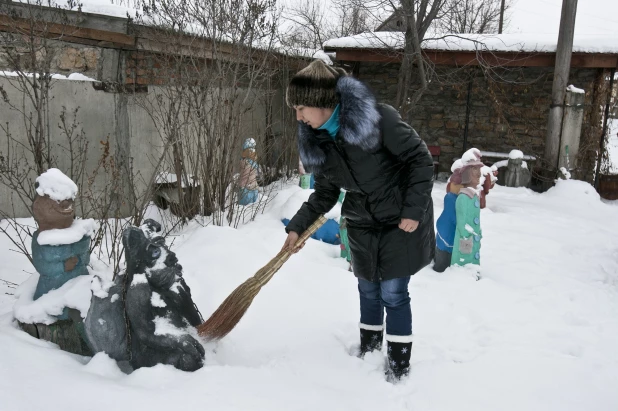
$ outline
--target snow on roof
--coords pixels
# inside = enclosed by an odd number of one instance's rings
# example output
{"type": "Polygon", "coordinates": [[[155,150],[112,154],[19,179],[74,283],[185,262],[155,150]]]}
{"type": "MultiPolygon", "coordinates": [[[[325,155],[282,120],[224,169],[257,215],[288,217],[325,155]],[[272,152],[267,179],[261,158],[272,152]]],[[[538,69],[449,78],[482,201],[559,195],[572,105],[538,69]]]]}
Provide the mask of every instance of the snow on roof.
{"type": "MultiPolygon", "coordinates": [[[[83,13],[87,13],[127,19],[129,17],[134,18],[139,10],[135,8],[112,4],[110,0],[81,0],[78,2],[81,6],[81,10],[83,13]]],[[[52,2],[52,7],[57,7],[77,11],[77,5],[70,5],[65,1],[57,0],[52,2]]],[[[32,0],[11,0],[16,3],[33,4],[32,0]]],[[[47,2],[43,2],[42,5],[45,6],[47,2]]]]}
{"type": "MultiPolygon", "coordinates": [[[[423,50],[466,51],[521,52],[555,52],[557,47],[557,35],[551,34],[521,34],[495,34],[491,35],[471,34],[446,34],[439,38],[427,38],[422,43],[423,50]]],[[[325,50],[350,48],[353,49],[402,49],[404,42],[404,33],[398,32],[373,32],[335,39],[325,42],[323,46],[325,50]]],[[[618,54],[618,43],[614,36],[592,36],[584,35],[580,36],[576,34],[574,39],[573,52],[618,54]]]]}

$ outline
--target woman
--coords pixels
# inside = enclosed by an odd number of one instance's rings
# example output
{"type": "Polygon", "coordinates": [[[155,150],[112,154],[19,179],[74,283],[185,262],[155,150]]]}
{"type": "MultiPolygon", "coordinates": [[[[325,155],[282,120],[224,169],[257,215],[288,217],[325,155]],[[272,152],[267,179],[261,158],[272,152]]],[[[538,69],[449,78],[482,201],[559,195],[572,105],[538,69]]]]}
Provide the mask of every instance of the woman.
{"type": "Polygon", "coordinates": [[[294,248],[300,234],[321,215],[329,211],[336,203],[342,188],[347,191],[341,214],[346,219],[354,275],[358,278],[360,300],[360,355],[382,347],[385,308],[389,366],[386,378],[396,381],[408,373],[412,338],[412,319],[408,289],[409,278],[432,260],[435,241],[431,192],[433,184],[433,160],[425,144],[411,127],[404,122],[393,107],[377,103],[374,96],[363,83],[347,75],[340,69],[330,68],[320,61],[315,61],[292,78],[287,91],[287,104],[295,109],[298,122],[298,141],[301,160],[307,171],[315,173],[315,191],[286,227],[288,235],[283,248],[297,252],[300,247],[294,248]]]}

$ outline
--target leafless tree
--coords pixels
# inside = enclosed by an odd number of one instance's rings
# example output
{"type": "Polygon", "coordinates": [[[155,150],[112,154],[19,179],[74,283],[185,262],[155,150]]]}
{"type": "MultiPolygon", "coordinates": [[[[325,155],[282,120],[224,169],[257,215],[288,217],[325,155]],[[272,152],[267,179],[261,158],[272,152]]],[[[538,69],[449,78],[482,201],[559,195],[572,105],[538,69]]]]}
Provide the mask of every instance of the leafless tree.
{"type": "MultiPolygon", "coordinates": [[[[444,17],[436,21],[435,26],[437,32],[446,33],[474,33],[481,34],[498,33],[500,17],[502,12],[501,7],[502,0],[449,0],[449,4],[446,8],[447,12],[444,17]]],[[[508,24],[508,12],[511,6],[511,1],[506,1],[504,12],[505,16],[504,25],[508,24]]]]}
{"type": "MultiPolygon", "coordinates": [[[[161,154],[152,161],[175,185],[177,204],[173,212],[184,221],[198,214],[211,217],[212,222],[219,225],[238,222],[237,214],[246,211],[239,206],[237,179],[241,148],[244,140],[250,137],[257,140],[260,154],[267,159],[273,156],[265,149],[272,149],[272,117],[284,114],[273,114],[272,100],[276,97],[279,88],[278,79],[285,69],[273,55],[277,18],[274,0],[255,0],[201,1],[196,0],[176,3],[143,2],[143,17],[138,19],[140,36],[158,46],[161,54],[148,56],[158,65],[162,83],[146,95],[137,97],[137,102],[153,120],[161,137],[161,154]],[[256,127],[247,130],[247,122],[252,117],[256,127]]],[[[260,206],[252,208],[257,214],[260,206]]]]}
{"type": "Polygon", "coordinates": [[[327,5],[319,0],[308,0],[285,8],[283,15],[289,26],[288,30],[280,33],[283,44],[294,45],[315,50],[321,49],[324,42],[330,39],[344,37],[370,31],[376,23],[369,10],[361,0],[334,0],[327,5]]]}
{"type": "Polygon", "coordinates": [[[431,65],[424,56],[421,47],[422,42],[429,38],[436,39],[445,38],[455,33],[487,32],[493,30],[499,19],[500,13],[500,0],[378,0],[364,5],[374,16],[383,10],[388,10],[391,16],[383,30],[398,31],[403,31],[402,58],[398,79],[398,90],[395,102],[397,108],[406,116],[423,95],[427,88],[430,80],[436,75],[431,65]]]}
{"type": "Polygon", "coordinates": [[[16,251],[22,253],[31,261],[29,242],[36,228],[26,220],[15,218],[18,214],[30,211],[36,195],[35,178],[51,167],[61,168],[79,187],[74,209],[81,218],[96,218],[101,222],[91,244],[91,250],[103,261],[116,268],[120,265],[122,252],[121,235],[123,229],[134,220],[121,211],[122,202],[132,216],[142,214],[135,211],[138,195],[131,199],[121,195],[121,179],[132,181],[134,175],[130,167],[122,168],[111,151],[109,141],[102,141],[96,146],[90,145],[79,118],[79,107],[69,110],[63,106],[58,117],[54,117],[50,105],[54,96],[54,87],[59,84],[54,72],[55,62],[59,54],[68,44],[64,41],[76,31],[82,17],[80,5],[72,1],[60,4],[52,0],[30,0],[20,3],[0,3],[0,60],[5,71],[0,88],[0,110],[5,110],[14,121],[0,125],[0,183],[11,191],[11,202],[7,209],[0,209],[0,231],[12,241],[16,251]],[[87,159],[92,159],[96,165],[93,169],[86,169],[87,159]]]}

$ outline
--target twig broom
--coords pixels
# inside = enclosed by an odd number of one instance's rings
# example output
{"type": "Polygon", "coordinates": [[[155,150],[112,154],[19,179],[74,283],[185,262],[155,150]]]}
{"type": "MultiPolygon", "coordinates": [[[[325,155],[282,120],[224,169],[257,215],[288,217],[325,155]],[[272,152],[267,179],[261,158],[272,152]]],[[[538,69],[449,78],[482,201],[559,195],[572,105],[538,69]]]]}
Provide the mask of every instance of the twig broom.
{"type": "MultiPolygon", "coordinates": [[[[292,255],[291,251],[285,250],[280,252],[268,263],[263,267],[252,277],[236,288],[223,302],[211,316],[211,317],[202,324],[197,327],[198,334],[208,340],[217,340],[223,338],[236,326],[251,304],[254,298],[265,284],[267,284],[274,275],[292,255]]],[[[296,244],[297,248],[306,242],[327,220],[324,216],[320,216],[299,238],[296,244]]]]}

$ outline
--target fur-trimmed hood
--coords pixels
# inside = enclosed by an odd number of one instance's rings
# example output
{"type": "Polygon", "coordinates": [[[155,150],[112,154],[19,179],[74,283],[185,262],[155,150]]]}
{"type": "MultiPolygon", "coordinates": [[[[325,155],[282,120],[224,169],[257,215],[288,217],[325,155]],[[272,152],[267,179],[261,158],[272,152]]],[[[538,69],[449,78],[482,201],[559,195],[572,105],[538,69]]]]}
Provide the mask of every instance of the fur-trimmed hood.
{"type": "MultiPolygon", "coordinates": [[[[339,79],[336,88],[340,106],[340,116],[339,120],[340,126],[339,133],[345,142],[351,145],[356,146],[367,152],[374,152],[381,144],[380,115],[375,97],[365,84],[354,78],[346,76],[339,79]]],[[[326,159],[326,155],[320,146],[320,141],[314,129],[302,122],[299,122],[298,135],[299,154],[305,169],[312,171],[319,169],[326,159]]]]}

